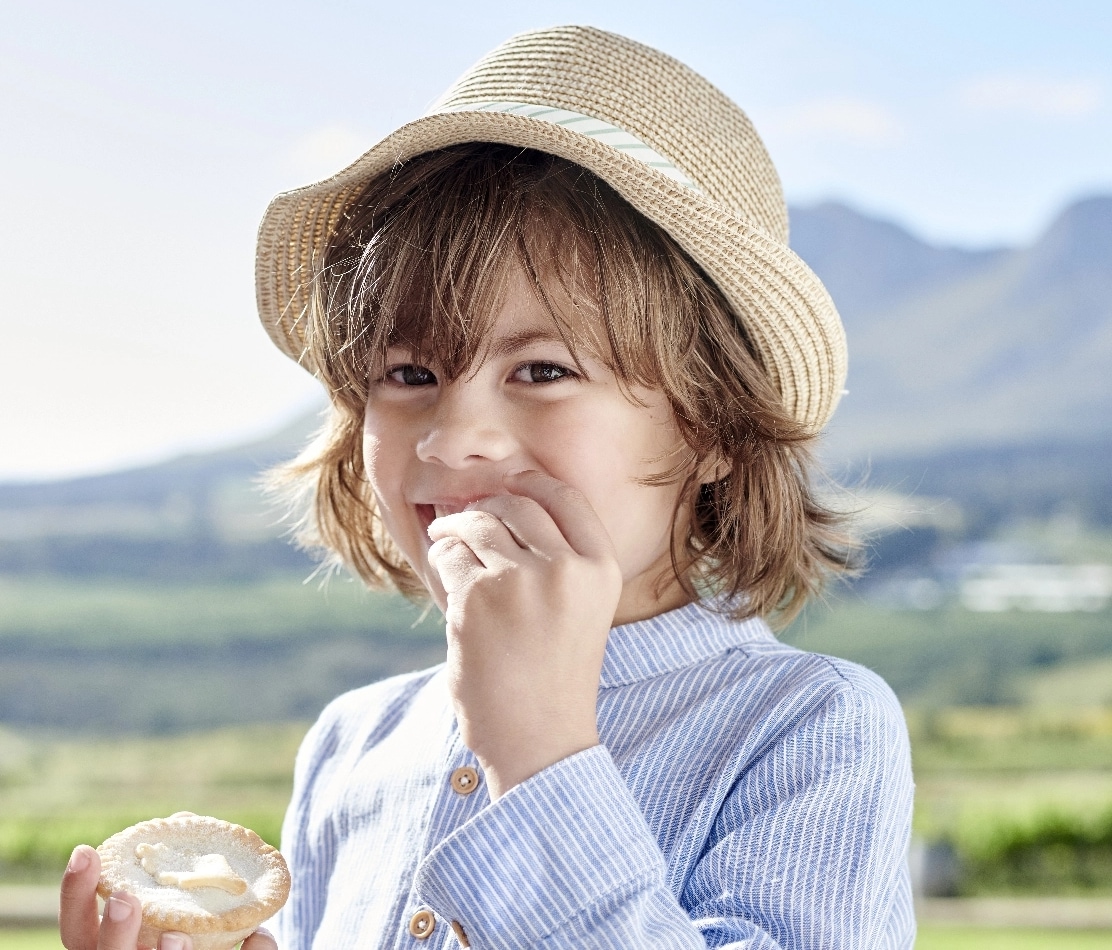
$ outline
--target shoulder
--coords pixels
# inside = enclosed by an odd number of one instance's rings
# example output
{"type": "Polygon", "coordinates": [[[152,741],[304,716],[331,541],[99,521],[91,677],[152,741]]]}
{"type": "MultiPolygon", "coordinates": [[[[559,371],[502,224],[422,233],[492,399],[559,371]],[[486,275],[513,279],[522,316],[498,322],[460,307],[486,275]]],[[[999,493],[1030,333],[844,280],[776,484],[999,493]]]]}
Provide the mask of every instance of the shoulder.
{"type": "Polygon", "coordinates": [[[810,652],[772,640],[748,652],[745,664],[759,668],[766,701],[755,725],[763,740],[762,749],[786,768],[790,764],[804,774],[868,777],[877,790],[890,782],[910,788],[910,746],[904,714],[899,701],[887,683],[877,673],[849,660],[810,652]]]}
{"type": "Polygon", "coordinates": [[[744,649],[745,658],[740,661],[750,668],[751,674],[767,680],[766,686],[775,699],[795,709],[801,721],[818,715],[829,716],[835,713],[840,717],[885,723],[898,731],[906,731],[901,705],[888,684],[875,672],[857,663],[833,656],[811,652],[771,639],[744,649]]]}
{"type": "Polygon", "coordinates": [[[861,753],[870,746],[874,755],[887,748],[907,752],[906,725],[900,703],[886,682],[873,671],[846,659],[807,651],[778,640],[766,623],[758,617],[736,622],[704,610],[687,614],[693,629],[711,643],[715,651],[691,670],[686,683],[691,700],[714,708],[721,719],[722,737],[765,748],[808,734],[822,742],[848,738],[861,753]]]}
{"type": "Polygon", "coordinates": [[[812,690],[836,701],[898,714],[902,718],[899,702],[890,687],[877,673],[855,662],[834,656],[812,652],[772,639],[747,650],[749,662],[767,667],[770,675],[798,689],[812,690]]]}

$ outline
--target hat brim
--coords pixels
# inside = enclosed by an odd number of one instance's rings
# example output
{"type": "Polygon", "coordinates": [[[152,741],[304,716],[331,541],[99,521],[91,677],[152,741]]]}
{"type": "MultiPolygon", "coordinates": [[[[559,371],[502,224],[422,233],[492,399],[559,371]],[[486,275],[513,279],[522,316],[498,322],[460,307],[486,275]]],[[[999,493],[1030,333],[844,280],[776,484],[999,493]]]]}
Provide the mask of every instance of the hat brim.
{"type": "Polygon", "coordinates": [[[834,305],[820,280],[789,247],[741,218],[737,213],[621,151],[567,128],[518,114],[478,111],[455,111],[430,114],[398,128],[334,177],[276,196],[260,224],[256,262],[256,290],[260,317],[269,336],[283,352],[312,372],[304,347],[303,330],[316,262],[345,209],[370,181],[418,155],[457,144],[487,142],[540,150],[570,160],[602,178],[639,212],[665,230],[719,287],[753,344],[765,368],[783,396],[785,409],[809,431],[820,431],[834,411],[846,377],[846,346],[843,328],[834,305]]]}

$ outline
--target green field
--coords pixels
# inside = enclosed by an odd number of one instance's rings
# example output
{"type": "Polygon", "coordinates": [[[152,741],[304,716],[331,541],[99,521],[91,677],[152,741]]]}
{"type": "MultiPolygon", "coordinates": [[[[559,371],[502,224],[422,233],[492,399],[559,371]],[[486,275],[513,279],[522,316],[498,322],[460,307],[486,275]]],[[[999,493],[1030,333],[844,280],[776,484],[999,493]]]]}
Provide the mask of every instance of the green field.
{"type": "Polygon", "coordinates": [[[922,926],[916,944],[916,950],[1099,950],[1106,950],[1112,942],[1112,931],[1041,930],[1017,928],[980,928],[937,926],[922,926]]]}
{"type": "Polygon", "coordinates": [[[1027,612],[974,613],[954,605],[923,611],[886,609],[860,600],[848,591],[826,603],[809,607],[782,637],[807,650],[849,658],[881,673],[906,706],[918,708],[1031,704],[1112,706],[1112,681],[1093,673],[1094,668],[1109,670],[1112,663],[1112,610],[1051,614],[1027,612]]]}
{"type": "MultiPolygon", "coordinates": [[[[923,839],[949,839],[981,878],[970,882],[968,893],[1032,891],[1048,887],[1059,893],[1112,894],[1112,710],[985,709],[914,711],[909,715],[917,782],[915,830],[923,839]],[[1048,869],[1040,879],[993,877],[994,862],[1015,861],[1045,845],[1074,848],[1080,854],[1077,874],[1067,864],[1048,869]]],[[[65,738],[0,729],[0,880],[52,881],[74,845],[82,841],[95,844],[123,826],[145,818],[185,810],[218,815],[250,825],[275,844],[291,786],[293,757],[307,723],[240,726],[166,737],[65,738]]]]}
{"type": "Polygon", "coordinates": [[[222,648],[230,642],[239,644],[262,643],[269,645],[308,640],[321,636],[358,636],[389,643],[406,634],[430,635],[439,628],[433,617],[420,624],[421,611],[397,596],[373,594],[346,577],[333,577],[325,583],[295,575],[273,577],[248,584],[179,584],[144,581],[39,577],[0,577],[0,641],[8,646],[52,644],[69,648],[103,651],[176,647],[222,648]]]}
{"type": "MultiPolygon", "coordinates": [[[[0,723],[88,733],[172,733],[238,723],[311,720],[333,696],[368,681],[440,662],[444,653],[443,631],[435,616],[419,621],[421,611],[395,597],[372,595],[340,576],[324,586],[287,575],[241,584],[163,583],[135,580],[43,577],[0,578],[0,723]]],[[[807,610],[783,635],[789,643],[860,662],[885,677],[907,708],[925,710],[975,706],[1011,706],[1112,708],[1112,611],[1050,615],[1016,613],[976,614],[953,606],[929,611],[885,610],[845,592],[807,610]]],[[[1089,761],[1109,760],[1099,741],[1089,761]]]]}
{"type": "Polygon", "coordinates": [[[330,699],[346,690],[392,674],[426,667],[444,659],[444,636],[439,622],[396,597],[376,596],[339,577],[325,587],[290,577],[243,585],[162,585],[133,581],[90,581],[24,578],[0,582],[0,723],[79,733],[170,733],[244,723],[313,719],[330,699]]]}
{"type": "Polygon", "coordinates": [[[281,821],[291,791],[293,758],[307,724],[284,724],[239,727],[171,737],[94,740],[59,739],[0,730],[0,879],[51,883],[64,866],[73,847],[82,842],[96,845],[116,831],[139,820],[184,810],[219,816],[251,827],[267,840],[278,845],[281,821]]]}
{"type": "Polygon", "coordinates": [[[62,946],[56,929],[43,929],[16,929],[8,930],[0,929],[0,950],[61,950],[62,946]]]}

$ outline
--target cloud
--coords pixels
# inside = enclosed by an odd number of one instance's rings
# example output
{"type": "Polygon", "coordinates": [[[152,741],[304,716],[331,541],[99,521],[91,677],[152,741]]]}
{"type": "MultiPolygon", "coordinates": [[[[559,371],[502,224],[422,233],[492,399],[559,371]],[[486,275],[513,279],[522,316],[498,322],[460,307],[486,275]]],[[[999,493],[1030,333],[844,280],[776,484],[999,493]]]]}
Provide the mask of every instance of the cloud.
{"type": "Polygon", "coordinates": [[[808,140],[835,141],[870,148],[885,148],[898,144],[904,138],[904,131],[898,120],[883,106],[866,100],[848,97],[828,97],[803,103],[786,113],[778,122],[774,122],[775,131],[786,137],[808,140]]]}
{"type": "Polygon", "coordinates": [[[1102,105],[1102,90],[1098,82],[1087,80],[1064,81],[1014,75],[998,75],[972,80],[959,89],[959,101],[964,108],[974,113],[992,113],[1033,116],[1041,118],[1080,118],[1096,112],[1102,105]]]}
{"type": "Polygon", "coordinates": [[[330,176],[348,165],[374,144],[374,137],[344,125],[333,125],[315,129],[294,142],[287,155],[286,166],[299,180],[314,181],[330,176]]]}

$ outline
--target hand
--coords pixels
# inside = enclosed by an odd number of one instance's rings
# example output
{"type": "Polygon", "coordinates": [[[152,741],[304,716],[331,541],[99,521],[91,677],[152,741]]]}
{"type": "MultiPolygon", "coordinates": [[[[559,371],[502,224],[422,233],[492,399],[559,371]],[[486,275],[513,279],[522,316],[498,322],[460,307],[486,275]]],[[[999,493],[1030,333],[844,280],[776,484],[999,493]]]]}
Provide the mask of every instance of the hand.
{"type": "MultiPolygon", "coordinates": [[[[59,921],[62,944],[68,950],[136,950],[141,921],[141,904],[135,896],[121,892],[113,893],[106,902],[103,917],[98,916],[96,889],[100,874],[100,859],[95,849],[87,845],[79,845],[74,851],[64,874],[61,885],[59,921]]],[[[192,950],[192,940],[187,934],[163,933],[159,939],[157,950],[192,950]]],[[[267,932],[261,930],[247,937],[240,950],[277,950],[276,942],[267,932]]]]}
{"type": "Polygon", "coordinates": [[[607,637],[622,590],[622,575],[608,534],[583,494],[540,471],[507,474],[503,482],[509,493],[478,500],[462,512],[438,518],[428,528],[433,544],[427,556],[447,595],[446,609],[449,681],[462,738],[482,764],[492,801],[535,773],[561,759],[597,744],[597,692],[607,637]]]}

